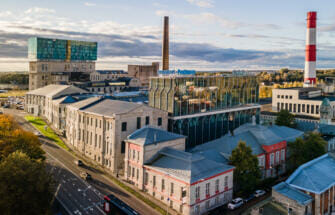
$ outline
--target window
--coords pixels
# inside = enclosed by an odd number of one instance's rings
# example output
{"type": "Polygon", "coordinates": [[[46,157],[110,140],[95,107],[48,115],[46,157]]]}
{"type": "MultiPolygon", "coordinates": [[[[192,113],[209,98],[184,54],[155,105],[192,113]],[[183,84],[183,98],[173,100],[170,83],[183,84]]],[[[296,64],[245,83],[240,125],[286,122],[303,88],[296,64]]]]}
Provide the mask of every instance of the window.
{"type": "Polygon", "coordinates": [[[187,192],[185,192],[187,191],[182,188],[184,187],[181,187],[181,195],[182,197],[186,197],[187,192]]]}
{"type": "Polygon", "coordinates": [[[133,151],[133,160],[135,160],[135,155],[136,151],[134,149],[133,151]]]}
{"type": "Polygon", "coordinates": [[[149,125],[150,121],[150,117],[148,116],[146,116],[145,120],[145,124],[148,125],[149,125]]]}
{"type": "Polygon", "coordinates": [[[148,176],[149,178],[147,171],[144,176],[144,184],[147,185],[148,183],[148,176]]]}
{"type": "Polygon", "coordinates": [[[292,104],[290,102],[289,107],[289,112],[292,112],[292,104]]]}
{"type": "Polygon", "coordinates": [[[170,187],[170,194],[172,195],[174,192],[174,183],[171,182],[170,187]]]}
{"type": "Polygon", "coordinates": [[[215,199],[215,205],[218,205],[219,203],[219,199],[218,195],[215,199]]]}
{"type": "Polygon", "coordinates": [[[138,181],[139,178],[139,169],[137,169],[137,172],[136,177],[138,181]]]}
{"type": "Polygon", "coordinates": [[[139,152],[138,150],[137,153],[137,161],[139,161],[139,156],[140,158],[139,152]]]}
{"type": "Polygon", "coordinates": [[[122,122],[122,131],[127,131],[127,122],[122,122]]]}
{"type": "Polygon", "coordinates": [[[285,103],[285,110],[288,110],[288,103],[285,103]]]}
{"type": "Polygon", "coordinates": [[[206,209],[209,209],[210,207],[210,200],[206,201],[205,206],[206,204],[206,209]]]}
{"type": "Polygon", "coordinates": [[[153,176],[153,187],[157,186],[156,185],[156,176],[153,176]]]}
{"type": "Polygon", "coordinates": [[[280,109],[280,103],[278,101],[277,106],[277,111],[281,110],[280,109]]]}
{"type": "Polygon", "coordinates": [[[210,194],[210,183],[206,183],[206,196],[209,196],[210,194]]]}
{"type": "Polygon", "coordinates": [[[319,105],[316,105],[316,114],[319,114],[319,105]]]}
{"type": "Polygon", "coordinates": [[[224,181],[224,185],[225,189],[228,188],[228,176],[225,176],[224,181]]]}
{"type": "Polygon", "coordinates": [[[271,153],[270,156],[270,166],[273,166],[274,162],[274,153],[271,153]]]}
{"type": "Polygon", "coordinates": [[[284,161],[285,159],[285,149],[282,149],[281,152],[281,160],[284,161]]]}
{"type": "Polygon", "coordinates": [[[97,122],[97,118],[95,121],[95,126],[96,128],[98,123],[97,122]]]}
{"type": "Polygon", "coordinates": [[[292,99],[292,96],[289,96],[290,99],[292,99]]]}
{"type": "Polygon", "coordinates": [[[284,108],[284,103],[281,103],[281,110],[285,109],[284,108]]]}
{"type": "Polygon", "coordinates": [[[288,99],[288,95],[286,95],[285,98],[288,99]]]}
{"type": "Polygon", "coordinates": [[[125,147],[126,149],[125,144],[125,143],[123,140],[121,143],[121,154],[124,154],[125,152],[125,147]]]}
{"type": "Polygon", "coordinates": [[[302,104],[302,112],[305,112],[305,104],[302,104]]]}
{"type": "Polygon", "coordinates": [[[280,97],[280,95],[277,95],[278,100],[280,97]]]}
{"type": "Polygon", "coordinates": [[[279,163],[280,157],[280,152],[278,150],[276,153],[276,163],[279,163]]]}
{"type": "Polygon", "coordinates": [[[128,159],[130,159],[131,155],[131,150],[132,149],[128,148],[128,159]]]}
{"type": "Polygon", "coordinates": [[[301,104],[298,104],[298,113],[300,113],[301,108],[301,104]]]}
{"type": "Polygon", "coordinates": [[[162,118],[160,117],[159,116],[157,125],[160,126],[162,125],[162,118]]]}
{"type": "Polygon", "coordinates": [[[162,179],[161,186],[161,190],[164,191],[165,187],[165,181],[166,180],[162,179]]]}
{"type": "Polygon", "coordinates": [[[311,105],[311,114],[314,114],[314,105],[311,105]]]}
{"type": "Polygon", "coordinates": [[[134,177],[135,171],[134,167],[133,169],[132,167],[132,177],[134,177]]]}
{"type": "Polygon", "coordinates": [[[307,105],[307,113],[309,113],[310,109],[310,105],[308,103],[307,105]]]}
{"type": "Polygon", "coordinates": [[[195,193],[195,197],[196,199],[200,199],[200,187],[198,187],[200,186],[196,187],[195,193]]]}
{"type": "Polygon", "coordinates": [[[219,179],[216,179],[215,184],[215,192],[219,192],[219,179]]]}
{"type": "Polygon", "coordinates": [[[281,97],[283,100],[284,96],[284,95],[282,95],[281,97]]]}
{"type": "Polygon", "coordinates": [[[293,112],[296,112],[296,104],[294,104],[293,108],[293,112]]]}
{"type": "Polygon", "coordinates": [[[137,117],[137,129],[140,129],[141,127],[141,117],[137,117]]]}

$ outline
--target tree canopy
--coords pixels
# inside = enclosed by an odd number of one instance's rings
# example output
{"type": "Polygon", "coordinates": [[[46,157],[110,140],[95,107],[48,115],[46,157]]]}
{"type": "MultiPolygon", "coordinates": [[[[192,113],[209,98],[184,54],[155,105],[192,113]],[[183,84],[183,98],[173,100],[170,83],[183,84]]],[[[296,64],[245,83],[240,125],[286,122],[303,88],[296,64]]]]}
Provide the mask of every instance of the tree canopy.
{"type": "Polygon", "coordinates": [[[301,165],[309,161],[326,153],[327,142],[320,136],[320,134],[313,132],[309,132],[302,138],[298,138],[293,142],[288,143],[289,152],[288,163],[288,168],[292,171],[299,167],[301,165]]]}
{"type": "Polygon", "coordinates": [[[242,194],[246,194],[252,192],[256,188],[260,181],[261,177],[261,173],[258,164],[258,160],[257,156],[252,154],[252,150],[250,146],[247,146],[245,142],[240,141],[237,146],[232,152],[230,159],[231,165],[235,166],[234,175],[234,189],[242,194]]]}
{"type": "Polygon", "coordinates": [[[281,111],[277,113],[277,117],[275,121],[275,124],[281,126],[285,126],[293,128],[296,127],[295,119],[293,114],[291,114],[288,110],[282,109],[281,111]]]}
{"type": "Polygon", "coordinates": [[[42,161],[31,160],[26,154],[17,151],[11,154],[3,160],[0,164],[0,210],[2,214],[28,214],[26,215],[48,214],[50,207],[50,203],[53,197],[53,181],[51,177],[47,172],[44,162],[42,161]]]}

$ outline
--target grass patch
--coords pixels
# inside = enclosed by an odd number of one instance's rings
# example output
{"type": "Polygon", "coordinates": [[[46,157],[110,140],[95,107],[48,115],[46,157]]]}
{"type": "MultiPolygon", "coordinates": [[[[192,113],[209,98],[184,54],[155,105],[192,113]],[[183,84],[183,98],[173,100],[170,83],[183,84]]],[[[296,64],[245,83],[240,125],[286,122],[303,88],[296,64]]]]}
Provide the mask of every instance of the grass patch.
{"type": "Polygon", "coordinates": [[[56,144],[65,149],[68,151],[70,151],[70,150],[66,145],[58,136],[40,117],[30,116],[25,116],[25,119],[30,123],[37,129],[46,137],[55,142],[56,144]],[[47,128],[45,131],[45,126],[47,126],[47,128]]]}
{"type": "Polygon", "coordinates": [[[120,181],[114,178],[109,176],[109,177],[113,182],[127,191],[138,198],[154,209],[160,213],[164,215],[166,214],[166,210],[165,210],[147,198],[137,191],[128,186],[120,181]]]}
{"type": "Polygon", "coordinates": [[[11,96],[15,97],[16,96],[20,97],[25,96],[26,92],[29,92],[26,90],[9,90],[8,92],[4,93],[0,93],[0,98],[6,98],[11,96]]]}

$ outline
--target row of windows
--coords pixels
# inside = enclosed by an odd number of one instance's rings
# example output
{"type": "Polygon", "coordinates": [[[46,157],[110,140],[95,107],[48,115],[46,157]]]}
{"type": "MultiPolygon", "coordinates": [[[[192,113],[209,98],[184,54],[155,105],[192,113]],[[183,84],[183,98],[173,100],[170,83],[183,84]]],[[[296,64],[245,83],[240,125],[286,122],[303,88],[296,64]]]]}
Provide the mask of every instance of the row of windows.
{"type": "MultiPolygon", "coordinates": [[[[200,199],[200,186],[197,186],[195,190],[195,197],[197,200],[200,199]]],[[[206,192],[206,197],[209,196],[210,196],[210,182],[208,183],[206,183],[206,187],[205,194],[206,192]]],[[[219,183],[220,183],[219,179],[216,179],[215,182],[215,193],[219,192],[219,183]]],[[[224,181],[224,188],[225,190],[228,189],[228,176],[225,176],[224,181]]]]}
{"type": "Polygon", "coordinates": [[[282,151],[278,151],[274,153],[271,153],[270,156],[270,166],[273,166],[275,163],[276,160],[276,164],[279,164],[280,158],[282,162],[283,161],[285,160],[285,149],[280,150],[282,151]]]}
{"type": "Polygon", "coordinates": [[[315,114],[319,114],[319,105],[305,104],[298,104],[286,103],[282,103],[278,102],[277,105],[277,111],[283,110],[284,109],[290,111],[288,112],[301,113],[306,113],[315,114]]]}
{"type": "MultiPolygon", "coordinates": [[[[127,131],[127,122],[122,122],[121,130],[124,132],[125,131],[127,131]]],[[[141,127],[141,117],[137,117],[137,129],[140,129],[141,127]]],[[[150,123],[150,117],[148,116],[146,116],[145,121],[145,125],[149,125],[150,123]]],[[[157,124],[158,126],[162,126],[162,119],[160,116],[157,120],[157,124]]]]}
{"type": "Polygon", "coordinates": [[[139,161],[140,157],[139,151],[133,150],[129,148],[128,151],[128,159],[131,159],[135,161],[135,160],[139,161]]]}
{"type": "Polygon", "coordinates": [[[292,95],[288,96],[288,95],[283,96],[285,95],[277,95],[278,100],[280,98],[285,99],[283,98],[288,99],[292,99],[292,95]]]}

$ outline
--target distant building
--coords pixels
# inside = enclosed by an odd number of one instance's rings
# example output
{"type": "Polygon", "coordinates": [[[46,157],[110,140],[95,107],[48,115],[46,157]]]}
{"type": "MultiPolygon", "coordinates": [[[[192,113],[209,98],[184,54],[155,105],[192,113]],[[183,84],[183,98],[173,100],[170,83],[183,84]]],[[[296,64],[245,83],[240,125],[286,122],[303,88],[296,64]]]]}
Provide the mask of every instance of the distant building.
{"type": "Polygon", "coordinates": [[[223,163],[229,163],[229,159],[233,151],[237,146],[240,141],[246,142],[247,146],[250,146],[254,155],[257,155],[260,168],[264,177],[273,177],[281,174],[286,171],[287,147],[287,142],[294,141],[296,138],[304,136],[301,131],[283,126],[265,126],[247,123],[235,129],[232,133],[220,138],[195,147],[191,151],[212,160],[223,163]]]}
{"type": "Polygon", "coordinates": [[[335,201],[335,159],[333,153],[328,153],[321,156],[302,165],[284,182],[282,182],[274,186],[272,190],[272,196],[274,200],[282,205],[293,214],[301,215],[310,214],[314,215],[321,214],[330,214],[334,211],[335,201]]]}
{"type": "Polygon", "coordinates": [[[186,141],[186,148],[189,149],[205,142],[211,141],[224,135],[245,123],[251,122],[252,116],[256,116],[257,123],[259,120],[260,104],[258,104],[259,100],[259,86],[255,76],[209,76],[175,75],[169,76],[155,77],[151,78],[149,93],[149,106],[169,112],[169,123],[168,130],[188,137],[186,141]]]}
{"type": "Polygon", "coordinates": [[[146,192],[175,210],[182,214],[203,214],[215,208],[223,205],[231,201],[233,194],[233,173],[234,167],[226,164],[216,162],[198,154],[193,154],[188,152],[184,152],[185,146],[185,137],[181,135],[168,132],[161,129],[149,126],[151,127],[144,127],[128,136],[126,140],[125,173],[125,179],[133,184],[138,188],[146,192]]]}
{"type": "Polygon", "coordinates": [[[136,130],[146,125],[152,125],[157,126],[163,129],[167,129],[167,113],[163,111],[149,107],[147,105],[104,98],[99,99],[91,98],[67,106],[66,130],[68,145],[73,149],[78,151],[95,162],[105,167],[116,174],[119,170],[123,170],[124,166],[125,144],[124,140],[132,133],[136,130]]]}
{"type": "Polygon", "coordinates": [[[153,62],[152,65],[128,65],[128,76],[130,77],[134,77],[140,80],[142,86],[147,87],[149,87],[149,81],[150,77],[154,77],[157,76],[157,73],[159,69],[159,63],[157,62],[153,62]]]}
{"type": "Polygon", "coordinates": [[[90,74],[90,81],[94,82],[95,81],[102,81],[115,80],[121,77],[123,77],[127,76],[127,73],[122,70],[97,70],[91,73],[90,74]]]}
{"type": "Polygon", "coordinates": [[[272,90],[272,110],[278,112],[283,109],[287,110],[294,114],[310,116],[320,118],[320,107],[324,99],[328,98],[331,106],[333,110],[335,106],[335,97],[326,97],[321,95],[321,89],[309,87],[310,88],[297,88],[275,89],[272,90]]]}
{"type": "Polygon", "coordinates": [[[95,62],[97,59],[97,42],[90,42],[67,40],[33,37],[28,40],[29,77],[29,90],[33,90],[50,84],[58,84],[62,83],[66,84],[71,80],[72,76],[77,76],[83,73],[84,75],[89,73],[95,71],[95,62]],[[76,75],[72,75],[72,73],[77,73],[76,75]]]}

